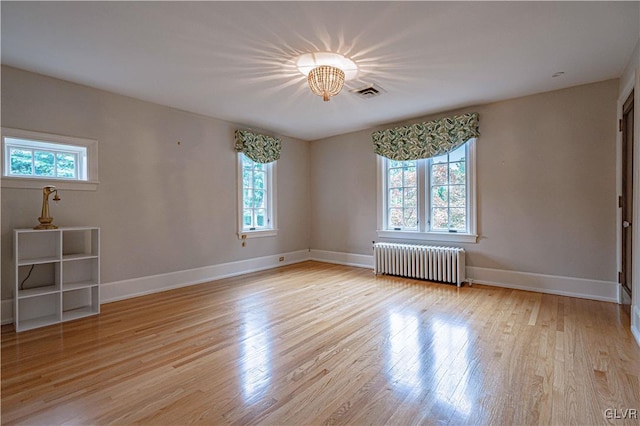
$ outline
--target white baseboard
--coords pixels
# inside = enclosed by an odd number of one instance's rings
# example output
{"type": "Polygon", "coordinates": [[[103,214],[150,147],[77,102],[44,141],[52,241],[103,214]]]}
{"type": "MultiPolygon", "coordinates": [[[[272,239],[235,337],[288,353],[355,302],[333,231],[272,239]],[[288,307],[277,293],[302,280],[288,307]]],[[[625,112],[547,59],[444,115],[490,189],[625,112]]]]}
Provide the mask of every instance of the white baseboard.
{"type": "Polygon", "coordinates": [[[373,255],[364,255],[330,251],[310,249],[310,260],[314,260],[322,262],[338,264],[366,268],[373,268],[374,264],[374,260],[373,255]]]}
{"type": "Polygon", "coordinates": [[[618,303],[619,284],[614,282],[559,276],[511,271],[487,268],[467,266],[466,270],[467,280],[472,280],[473,283],[486,284],[494,286],[574,297],[618,303]]]}
{"type": "MultiPolygon", "coordinates": [[[[217,280],[224,278],[277,267],[309,260],[309,250],[304,250],[226,263],[193,269],[106,283],[101,283],[100,287],[101,299],[102,304],[172,289],[217,280]],[[280,257],[284,257],[285,261],[279,261],[280,257]]],[[[1,313],[1,321],[2,325],[13,323],[13,300],[2,300],[0,305],[1,313]]]]}
{"type": "Polygon", "coordinates": [[[640,346],[640,306],[636,305],[631,305],[631,330],[634,337],[638,345],[640,346]]]}
{"type": "MultiPolygon", "coordinates": [[[[373,268],[374,259],[372,255],[365,255],[310,249],[238,261],[181,271],[101,284],[101,304],[181,287],[217,280],[224,278],[277,267],[309,260],[366,268],[373,268]],[[284,257],[286,261],[280,262],[279,257],[284,257]]],[[[618,302],[618,284],[613,282],[493,269],[467,266],[466,271],[467,279],[475,283],[559,295],[611,302],[618,302]]],[[[9,324],[13,322],[13,300],[2,300],[0,306],[2,324],[9,324]]],[[[633,309],[632,322],[632,331],[640,346],[640,310],[636,305],[633,309]]]]}
{"type": "Polygon", "coordinates": [[[264,270],[308,260],[310,255],[307,249],[298,251],[255,258],[169,273],[101,284],[101,303],[107,303],[181,287],[193,285],[258,271],[264,270]],[[285,261],[279,261],[279,257],[284,257],[285,261]]]}

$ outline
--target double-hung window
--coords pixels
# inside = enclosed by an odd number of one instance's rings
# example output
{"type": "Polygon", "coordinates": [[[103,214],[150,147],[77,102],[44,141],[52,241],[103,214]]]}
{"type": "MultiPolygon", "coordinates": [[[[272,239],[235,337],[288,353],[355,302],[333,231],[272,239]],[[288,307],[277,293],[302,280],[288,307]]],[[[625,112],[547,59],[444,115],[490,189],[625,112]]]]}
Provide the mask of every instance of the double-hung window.
{"type": "Polygon", "coordinates": [[[238,155],[238,184],[239,204],[238,208],[239,216],[239,227],[238,232],[239,236],[244,235],[249,238],[254,237],[276,235],[275,200],[276,193],[274,184],[275,176],[276,162],[264,163],[255,162],[241,152],[238,155]]]}
{"type": "Polygon", "coordinates": [[[2,128],[2,185],[8,187],[39,188],[46,184],[54,183],[59,189],[95,189],[97,182],[97,141],[93,140],[6,128],[2,128]]]}
{"type": "Polygon", "coordinates": [[[277,201],[276,186],[276,166],[281,150],[281,141],[277,138],[252,132],[248,130],[235,130],[235,148],[237,152],[238,224],[238,237],[242,239],[277,235],[276,210],[277,201]]]}
{"type": "Polygon", "coordinates": [[[391,238],[462,242],[476,242],[475,163],[475,139],[472,138],[452,152],[431,158],[403,161],[392,160],[378,155],[378,183],[379,187],[378,216],[378,233],[380,237],[391,238]]]}
{"type": "Polygon", "coordinates": [[[386,219],[387,228],[398,231],[405,230],[418,231],[418,160],[413,160],[405,161],[387,160],[385,166],[385,175],[387,186],[385,193],[387,198],[386,219]]]}
{"type": "Polygon", "coordinates": [[[425,160],[428,166],[428,189],[429,195],[428,199],[429,213],[428,226],[430,231],[443,232],[456,232],[468,233],[468,219],[470,215],[467,201],[469,190],[467,167],[468,147],[466,143],[451,153],[436,157],[429,160],[425,160]]]}

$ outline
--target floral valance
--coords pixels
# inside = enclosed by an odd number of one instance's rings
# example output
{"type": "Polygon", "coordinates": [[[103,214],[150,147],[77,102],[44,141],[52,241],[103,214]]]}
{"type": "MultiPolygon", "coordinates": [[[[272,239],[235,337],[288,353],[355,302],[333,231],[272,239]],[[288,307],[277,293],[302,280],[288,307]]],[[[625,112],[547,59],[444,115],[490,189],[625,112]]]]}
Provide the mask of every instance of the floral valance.
{"type": "Polygon", "coordinates": [[[245,130],[235,130],[235,150],[243,153],[252,160],[259,163],[269,163],[277,160],[280,158],[281,146],[281,141],[277,138],[255,133],[245,130]]]}
{"type": "Polygon", "coordinates": [[[399,161],[413,160],[434,157],[451,152],[472,138],[479,136],[478,127],[478,113],[469,113],[436,120],[372,132],[372,139],[375,153],[384,157],[399,161]]]}

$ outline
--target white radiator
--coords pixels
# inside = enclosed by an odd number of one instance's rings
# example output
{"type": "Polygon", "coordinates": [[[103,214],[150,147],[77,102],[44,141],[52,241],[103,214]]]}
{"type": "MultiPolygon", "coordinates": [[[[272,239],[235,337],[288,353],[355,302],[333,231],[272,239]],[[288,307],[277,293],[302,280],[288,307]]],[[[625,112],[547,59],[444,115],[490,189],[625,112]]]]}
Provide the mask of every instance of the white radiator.
{"type": "Polygon", "coordinates": [[[374,243],[374,274],[385,274],[424,279],[428,280],[455,283],[459,287],[465,279],[465,250],[460,248],[391,243],[374,243]]]}

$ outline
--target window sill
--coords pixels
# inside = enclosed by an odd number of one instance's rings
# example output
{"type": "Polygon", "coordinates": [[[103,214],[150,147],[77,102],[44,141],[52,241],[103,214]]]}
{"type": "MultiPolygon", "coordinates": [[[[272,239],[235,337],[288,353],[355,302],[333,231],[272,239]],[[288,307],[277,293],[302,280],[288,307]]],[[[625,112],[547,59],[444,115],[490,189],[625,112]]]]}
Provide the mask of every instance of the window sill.
{"type": "Polygon", "coordinates": [[[378,230],[377,233],[378,237],[385,238],[390,238],[410,240],[435,241],[440,242],[472,243],[477,243],[478,236],[474,234],[456,233],[432,232],[393,231],[383,230],[378,230]]]}
{"type": "Polygon", "coordinates": [[[23,178],[2,176],[1,183],[2,188],[42,189],[44,186],[53,185],[60,190],[76,190],[93,191],[97,190],[99,181],[74,181],[50,178],[23,178]]]}
{"type": "Polygon", "coordinates": [[[243,231],[242,231],[238,233],[238,239],[247,239],[265,237],[277,236],[277,229],[268,229],[266,230],[243,231]],[[245,238],[242,237],[244,236],[245,238]]]}

